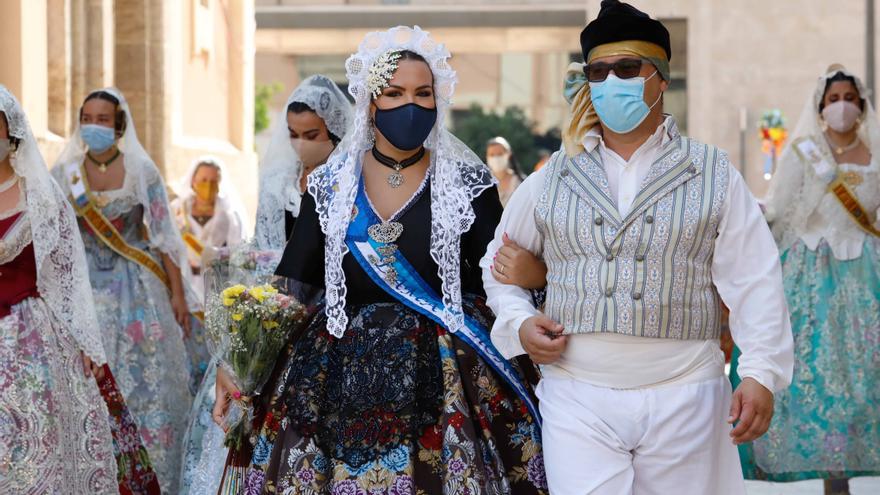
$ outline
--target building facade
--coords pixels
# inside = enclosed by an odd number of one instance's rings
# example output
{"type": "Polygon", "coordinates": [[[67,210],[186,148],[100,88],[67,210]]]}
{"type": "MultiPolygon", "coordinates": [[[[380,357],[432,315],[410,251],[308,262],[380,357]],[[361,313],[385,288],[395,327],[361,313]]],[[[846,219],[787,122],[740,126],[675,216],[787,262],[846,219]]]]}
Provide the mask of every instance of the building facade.
{"type": "Polygon", "coordinates": [[[252,211],[256,203],[256,156],[253,136],[254,0],[0,0],[0,41],[4,54],[0,70],[0,81],[21,99],[48,163],[52,163],[75,126],[80,104],[91,89],[116,85],[127,97],[141,142],[170,183],[184,174],[191,160],[207,152],[226,160],[232,177],[252,211]]]}
{"type": "MultiPolygon", "coordinates": [[[[579,32],[598,11],[601,0],[485,0],[477,2],[445,0],[326,0],[322,2],[295,0],[256,0],[256,79],[258,83],[282,82],[286,89],[273,100],[273,108],[279,110],[288,91],[307,75],[322,71],[344,86],[343,63],[366,32],[401,24],[419,24],[448,46],[460,78],[454,108],[461,113],[475,102],[492,111],[519,105],[536,124],[538,132],[562,125],[568,110],[561,93],[564,71],[570,61],[580,59],[579,32]]],[[[865,0],[786,0],[769,2],[762,0],[629,0],[632,4],[660,19],[670,28],[673,44],[673,82],[664,102],[665,110],[676,116],[688,134],[726,148],[757,196],[766,192],[758,121],[764,110],[781,108],[791,130],[818,75],[833,62],[841,63],[862,76],[866,69],[865,0]]]]}

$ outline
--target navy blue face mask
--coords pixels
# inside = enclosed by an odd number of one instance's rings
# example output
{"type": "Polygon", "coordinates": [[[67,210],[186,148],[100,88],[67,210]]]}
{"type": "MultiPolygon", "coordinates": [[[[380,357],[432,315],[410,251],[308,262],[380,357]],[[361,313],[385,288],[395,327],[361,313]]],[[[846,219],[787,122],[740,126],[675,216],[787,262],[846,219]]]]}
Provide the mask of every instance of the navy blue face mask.
{"type": "Polygon", "coordinates": [[[402,151],[408,151],[420,148],[424,143],[434,126],[437,116],[437,110],[423,107],[412,102],[395,108],[382,110],[377,108],[374,117],[376,126],[379,131],[394,147],[402,151]]]}

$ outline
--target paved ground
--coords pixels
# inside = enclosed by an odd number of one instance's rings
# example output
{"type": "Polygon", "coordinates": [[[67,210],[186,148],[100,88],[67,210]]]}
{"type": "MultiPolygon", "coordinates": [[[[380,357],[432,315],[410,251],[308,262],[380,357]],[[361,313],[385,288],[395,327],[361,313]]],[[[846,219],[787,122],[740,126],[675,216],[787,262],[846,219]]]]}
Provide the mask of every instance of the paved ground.
{"type": "MultiPolygon", "coordinates": [[[[748,495],[822,495],[824,494],[822,481],[817,480],[809,481],[789,483],[776,483],[753,481],[746,481],[748,495]]],[[[880,494],[880,477],[866,477],[862,478],[856,478],[850,481],[850,491],[851,495],[876,495],[880,494]]]]}

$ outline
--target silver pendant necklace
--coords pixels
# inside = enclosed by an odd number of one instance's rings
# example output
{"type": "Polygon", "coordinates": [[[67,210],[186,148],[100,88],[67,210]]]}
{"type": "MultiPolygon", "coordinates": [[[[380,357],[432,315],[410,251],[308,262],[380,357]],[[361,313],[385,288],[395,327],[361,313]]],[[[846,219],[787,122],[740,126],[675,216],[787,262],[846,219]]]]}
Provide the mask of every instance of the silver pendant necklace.
{"type": "Polygon", "coordinates": [[[394,171],[385,179],[389,186],[395,189],[404,184],[405,179],[401,172],[404,169],[419,162],[424,157],[426,152],[424,147],[420,148],[415,154],[399,162],[383,154],[374,146],[372,152],[373,157],[381,164],[392,169],[394,171]]]}

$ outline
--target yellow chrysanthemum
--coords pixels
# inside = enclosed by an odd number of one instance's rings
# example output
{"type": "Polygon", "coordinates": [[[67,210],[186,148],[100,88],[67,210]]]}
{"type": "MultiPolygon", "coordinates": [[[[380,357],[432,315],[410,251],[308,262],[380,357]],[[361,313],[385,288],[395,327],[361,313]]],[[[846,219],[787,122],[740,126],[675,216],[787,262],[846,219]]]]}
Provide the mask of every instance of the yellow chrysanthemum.
{"type": "Polygon", "coordinates": [[[272,320],[267,320],[262,322],[264,329],[269,330],[279,327],[281,325],[277,322],[272,320]]]}
{"type": "Polygon", "coordinates": [[[240,313],[236,313],[232,314],[232,319],[235,321],[240,321],[242,320],[244,315],[240,313]]]}
{"type": "Polygon", "coordinates": [[[235,301],[235,299],[224,297],[223,300],[223,305],[227,307],[232,305],[235,301]]]}
{"type": "Polygon", "coordinates": [[[261,303],[263,302],[266,296],[265,289],[261,286],[257,286],[249,289],[248,291],[249,295],[261,303]]]}
{"type": "Polygon", "coordinates": [[[236,298],[248,289],[244,285],[238,284],[233,286],[229,287],[222,292],[222,296],[225,298],[236,298]]]}

